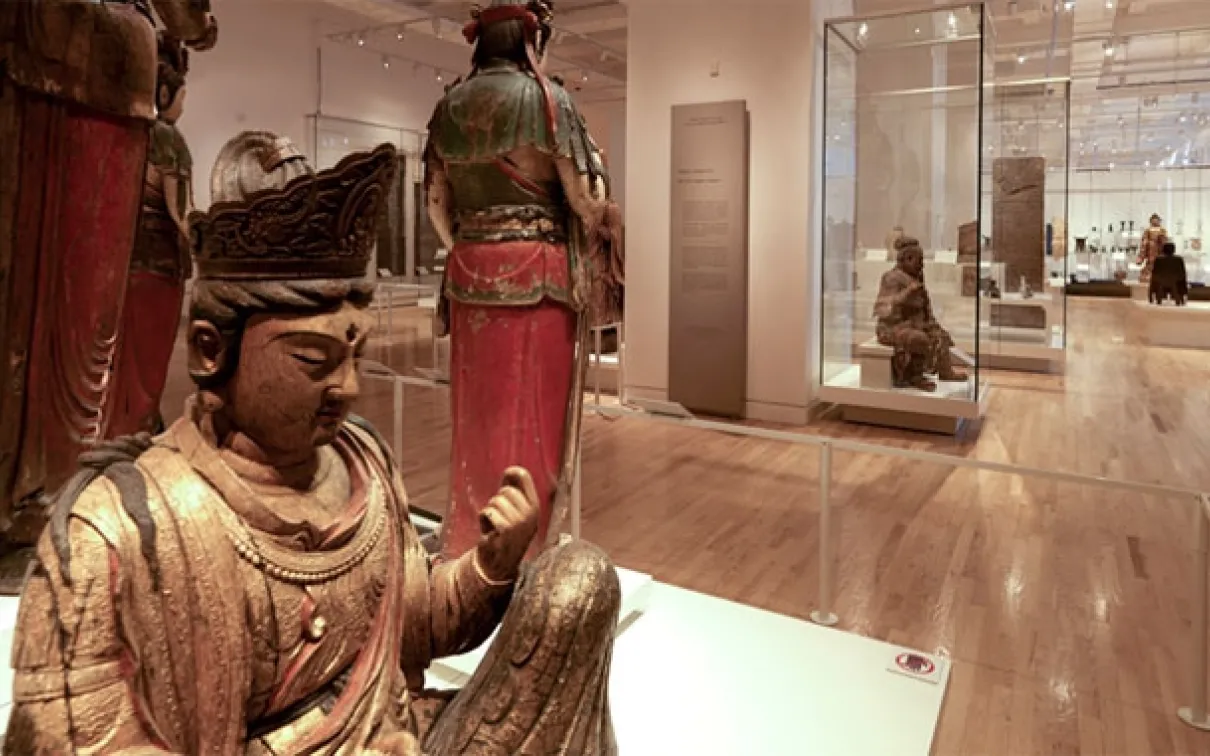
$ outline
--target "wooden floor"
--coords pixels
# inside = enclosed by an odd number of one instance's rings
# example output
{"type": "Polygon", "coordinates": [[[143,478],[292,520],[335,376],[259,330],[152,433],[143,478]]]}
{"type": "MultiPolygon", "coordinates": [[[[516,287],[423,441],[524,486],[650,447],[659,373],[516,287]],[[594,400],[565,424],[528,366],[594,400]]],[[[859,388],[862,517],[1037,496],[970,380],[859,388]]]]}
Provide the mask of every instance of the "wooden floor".
{"type": "MultiPolygon", "coordinates": [[[[1170,500],[837,452],[833,484],[837,533],[837,611],[844,629],[951,657],[957,661],[934,753],[959,756],[1050,754],[1210,754],[1210,735],[1188,729],[1174,715],[1189,695],[1193,501],[1170,500]]],[[[818,569],[817,454],[816,450],[631,420],[586,419],[583,464],[583,535],[606,549],[618,563],[679,586],[802,618],[816,605],[818,569]]],[[[816,432],[962,456],[1128,479],[1210,488],[1210,354],[1140,347],[1130,302],[1071,299],[1069,306],[1069,352],[1066,376],[986,372],[996,387],[987,419],[957,439],[851,426],[825,420],[810,426],[816,432]]],[[[402,464],[414,503],[441,513],[445,508],[450,431],[445,392],[408,388],[402,464]]],[[[430,343],[426,317],[398,317],[387,360],[398,369],[429,365],[430,343]]],[[[391,436],[390,389],[367,384],[361,411],[391,436]]],[[[172,418],[189,388],[180,353],[164,405],[172,418]]],[[[723,695],[760,695],[760,691],[722,691],[723,695]]]]}

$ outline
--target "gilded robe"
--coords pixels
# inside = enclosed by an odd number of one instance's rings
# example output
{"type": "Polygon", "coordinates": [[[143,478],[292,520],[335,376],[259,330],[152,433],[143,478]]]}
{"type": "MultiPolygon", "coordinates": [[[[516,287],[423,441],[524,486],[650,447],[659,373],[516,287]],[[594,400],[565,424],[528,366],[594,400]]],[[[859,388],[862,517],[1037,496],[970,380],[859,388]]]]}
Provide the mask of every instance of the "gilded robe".
{"type": "Polygon", "coordinates": [[[553,550],[514,587],[490,585],[478,574],[472,555],[433,566],[408,520],[401,482],[388,457],[369,433],[349,423],[328,454],[339,454],[349,469],[351,492],[347,509],[322,530],[290,516],[289,508],[269,508],[218,456],[189,418],[180,420],[136,461],[157,535],[150,551],[107,477],[93,482],[77,502],[71,518],[70,584],[66,584],[47,533],[21,604],[14,650],[14,706],[4,752],[24,755],[73,753],[69,737],[80,752],[137,753],[148,747],[171,753],[228,755],[477,754],[542,754],[551,738],[573,744],[566,753],[613,754],[605,691],[620,594],[612,567],[587,545],[553,550]],[[507,609],[509,618],[472,681],[433,722],[448,700],[424,692],[424,671],[434,658],[467,651],[487,639],[507,609]],[[555,597],[555,579],[573,600],[570,604],[555,597]]]}

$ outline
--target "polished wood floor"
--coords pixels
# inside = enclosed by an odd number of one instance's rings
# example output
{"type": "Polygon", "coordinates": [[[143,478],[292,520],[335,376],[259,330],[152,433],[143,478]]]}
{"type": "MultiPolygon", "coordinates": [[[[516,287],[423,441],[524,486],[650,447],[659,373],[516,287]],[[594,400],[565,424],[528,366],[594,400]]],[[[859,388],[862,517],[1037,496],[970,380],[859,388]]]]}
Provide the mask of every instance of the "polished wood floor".
{"type": "MultiPolygon", "coordinates": [[[[1189,698],[1193,503],[840,452],[834,457],[837,610],[843,629],[952,657],[955,669],[933,752],[950,756],[1024,756],[1028,754],[1210,754],[1210,736],[1186,728],[1174,714],[1189,698]]],[[[661,581],[797,617],[806,617],[818,601],[817,453],[814,449],[644,422],[591,418],[585,422],[583,535],[606,548],[619,564],[650,573],[661,581]]],[[[988,373],[996,389],[987,419],[958,439],[845,425],[824,419],[809,431],[961,456],[1128,479],[1210,488],[1210,353],[1141,347],[1128,302],[1072,299],[1069,308],[1070,358],[1064,375],[988,373]]],[[[443,512],[450,437],[445,392],[408,388],[402,465],[415,503],[443,512]]],[[[382,347],[397,370],[429,365],[429,327],[424,317],[397,317],[394,343],[382,347]]],[[[370,383],[361,411],[391,436],[390,388],[370,383]]],[[[164,408],[171,418],[189,387],[179,355],[164,408]]],[[[761,691],[722,691],[722,695],[759,696],[761,691]]]]}

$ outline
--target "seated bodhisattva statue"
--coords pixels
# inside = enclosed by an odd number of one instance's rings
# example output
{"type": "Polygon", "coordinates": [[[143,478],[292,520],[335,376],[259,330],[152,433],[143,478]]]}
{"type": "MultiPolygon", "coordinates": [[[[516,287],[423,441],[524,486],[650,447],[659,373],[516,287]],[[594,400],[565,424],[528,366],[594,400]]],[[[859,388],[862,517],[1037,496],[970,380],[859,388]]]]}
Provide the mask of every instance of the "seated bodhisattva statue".
{"type": "Polygon", "coordinates": [[[1175,243],[1165,242],[1159,255],[1153,260],[1152,273],[1149,284],[1149,300],[1155,304],[1161,304],[1170,297],[1177,306],[1185,306],[1189,291],[1187,269],[1183,258],[1176,254],[1175,243]]]}
{"type": "Polygon", "coordinates": [[[212,209],[192,217],[192,245],[198,277],[192,293],[187,340],[190,376],[199,389],[167,433],[119,438],[84,455],[81,470],[57,496],[22,598],[14,646],[14,704],[4,749],[10,754],[178,754],[327,756],[488,754],[610,756],[616,753],[607,699],[612,640],[621,603],[617,574],[599,549],[578,541],[550,548],[522,568],[522,559],[537,528],[538,500],[529,472],[510,467],[481,517],[478,546],[451,562],[430,559],[409,520],[406,493],[393,457],[369,425],[349,413],[359,393],[358,363],[371,329],[372,284],[363,279],[398,159],[390,146],[348,157],[330,171],[314,174],[288,141],[253,131],[228,142],[214,168],[212,209]],[[482,644],[498,626],[500,633],[466,687],[452,695],[425,690],[425,670],[435,658],[462,653],[482,644]]]}
{"type": "Polygon", "coordinates": [[[936,373],[941,381],[965,381],[968,375],[953,368],[950,350],[954,345],[952,338],[934,317],[924,279],[923,251],[915,238],[904,236],[896,242],[896,266],[883,275],[873,313],[877,319],[876,334],[879,343],[893,348],[892,374],[895,387],[910,387],[925,391],[935,391],[936,383],[926,377],[926,373],[936,373]]]}

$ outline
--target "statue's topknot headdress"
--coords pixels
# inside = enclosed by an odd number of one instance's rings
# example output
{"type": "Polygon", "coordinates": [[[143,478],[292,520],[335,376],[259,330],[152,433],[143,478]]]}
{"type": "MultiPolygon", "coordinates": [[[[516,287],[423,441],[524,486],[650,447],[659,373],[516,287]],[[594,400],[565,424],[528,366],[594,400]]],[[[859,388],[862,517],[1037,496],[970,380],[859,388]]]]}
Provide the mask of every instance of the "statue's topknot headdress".
{"type": "Polygon", "coordinates": [[[193,252],[199,279],[237,281],[364,278],[376,243],[378,223],[385,207],[397,166],[396,149],[387,143],[370,152],[350,154],[333,168],[314,174],[291,142],[264,132],[246,132],[227,143],[216,162],[212,179],[216,200],[206,213],[194,213],[190,219],[193,252]],[[281,188],[273,187],[273,178],[291,177],[281,188]]]}

